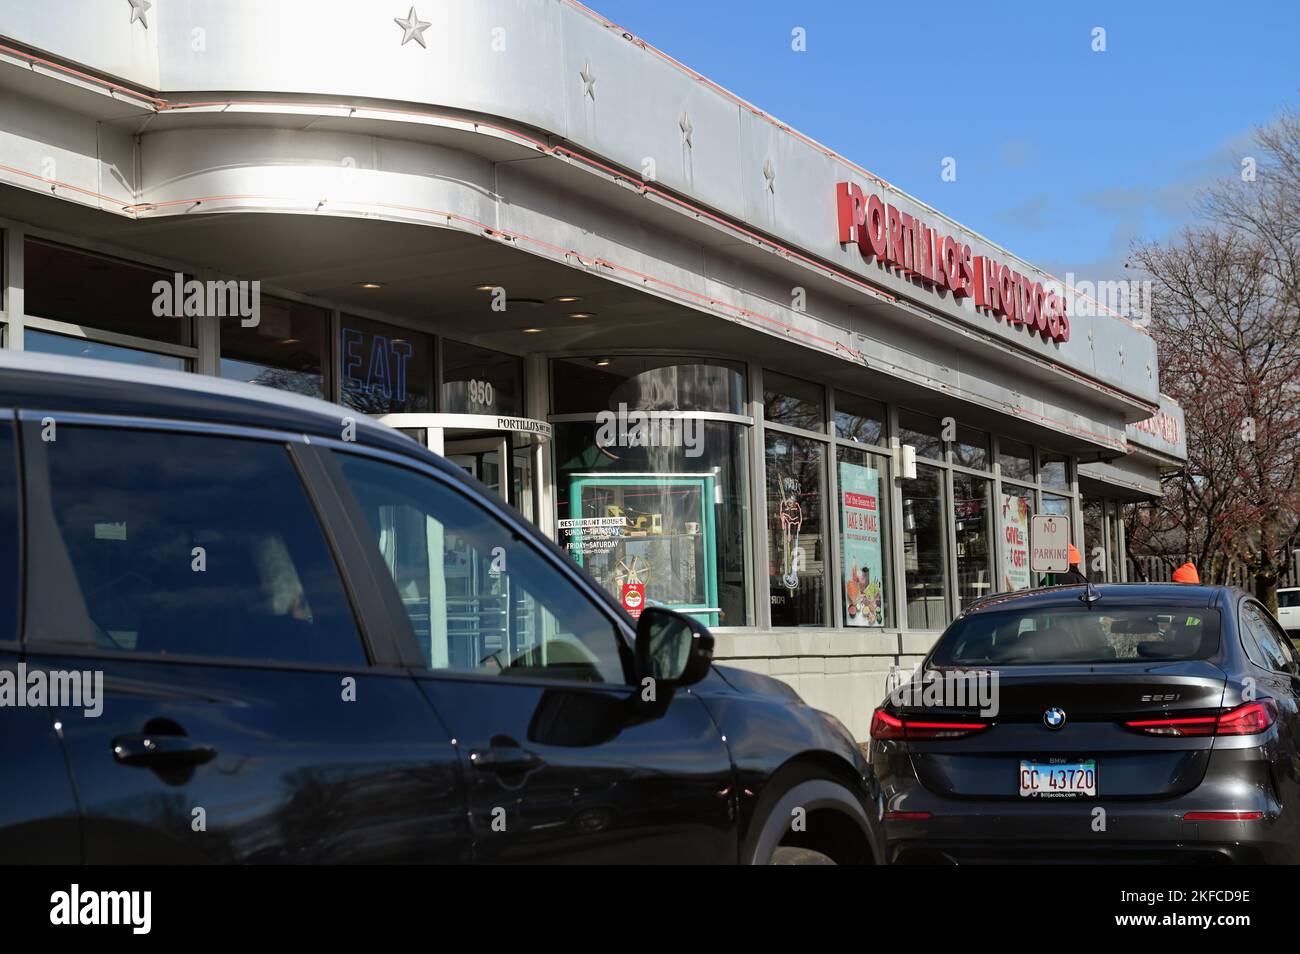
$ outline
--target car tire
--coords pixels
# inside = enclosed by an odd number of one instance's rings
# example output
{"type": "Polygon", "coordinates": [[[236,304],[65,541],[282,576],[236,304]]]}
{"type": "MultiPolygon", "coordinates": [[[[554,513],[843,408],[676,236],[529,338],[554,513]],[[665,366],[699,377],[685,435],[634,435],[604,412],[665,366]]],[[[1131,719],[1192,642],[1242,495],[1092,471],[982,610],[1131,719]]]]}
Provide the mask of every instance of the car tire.
{"type": "Polygon", "coordinates": [[[831,857],[823,853],[810,849],[787,846],[778,846],[774,851],[769,863],[771,865],[835,865],[836,863],[831,857]]]}
{"type": "Polygon", "coordinates": [[[857,797],[841,783],[826,777],[811,767],[801,767],[784,780],[776,779],[779,794],[771,795],[767,793],[760,799],[753,826],[743,848],[742,863],[754,865],[836,863],[832,858],[814,850],[795,846],[784,846],[780,843],[788,833],[794,809],[801,807],[809,812],[821,809],[834,809],[855,820],[868,841],[870,828],[866,813],[857,797]],[[820,854],[827,862],[797,861],[789,859],[820,854]]]}

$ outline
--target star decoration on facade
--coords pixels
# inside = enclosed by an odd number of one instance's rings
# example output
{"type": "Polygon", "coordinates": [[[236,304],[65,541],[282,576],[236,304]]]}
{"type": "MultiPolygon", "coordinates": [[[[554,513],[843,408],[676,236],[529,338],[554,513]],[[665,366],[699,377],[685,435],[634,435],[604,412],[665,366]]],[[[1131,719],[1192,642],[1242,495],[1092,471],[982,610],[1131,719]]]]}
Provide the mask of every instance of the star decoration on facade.
{"type": "Polygon", "coordinates": [[[584,63],[584,69],[579,73],[584,83],[584,95],[590,96],[593,101],[595,97],[594,91],[595,77],[591,69],[589,61],[584,63]]]}
{"type": "Polygon", "coordinates": [[[147,11],[151,8],[152,4],[149,0],[128,0],[131,7],[131,16],[130,23],[134,23],[138,19],[142,24],[144,28],[148,28],[146,16],[147,11]]]}
{"type": "Polygon", "coordinates": [[[430,22],[420,20],[415,8],[411,6],[406,19],[394,18],[394,22],[404,29],[401,45],[405,45],[409,41],[413,39],[423,48],[428,48],[422,33],[431,26],[430,22]]]}
{"type": "Polygon", "coordinates": [[[683,138],[684,144],[688,147],[693,147],[692,139],[693,127],[690,121],[688,113],[684,112],[680,116],[679,125],[683,138]]]}
{"type": "Polygon", "coordinates": [[[769,157],[765,162],[762,171],[764,176],[767,181],[767,186],[769,191],[774,193],[774,185],[776,172],[773,163],[769,157]]]}

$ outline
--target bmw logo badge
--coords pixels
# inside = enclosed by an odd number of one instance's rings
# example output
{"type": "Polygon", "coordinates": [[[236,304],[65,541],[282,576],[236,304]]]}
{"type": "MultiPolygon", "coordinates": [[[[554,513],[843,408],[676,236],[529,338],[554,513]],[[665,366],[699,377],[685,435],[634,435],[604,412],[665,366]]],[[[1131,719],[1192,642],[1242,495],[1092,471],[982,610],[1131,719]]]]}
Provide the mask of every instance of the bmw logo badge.
{"type": "Polygon", "coordinates": [[[1049,729],[1058,730],[1062,728],[1066,722],[1066,714],[1063,709],[1056,707],[1050,707],[1043,712],[1043,722],[1049,729]]]}

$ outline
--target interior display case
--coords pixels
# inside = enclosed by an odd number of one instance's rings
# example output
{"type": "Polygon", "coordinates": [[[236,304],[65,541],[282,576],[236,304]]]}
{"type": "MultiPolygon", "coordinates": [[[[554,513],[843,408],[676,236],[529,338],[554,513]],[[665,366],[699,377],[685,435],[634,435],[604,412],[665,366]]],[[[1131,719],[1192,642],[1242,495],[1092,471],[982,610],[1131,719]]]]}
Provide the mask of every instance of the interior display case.
{"type": "Polygon", "coordinates": [[[559,523],[560,542],[578,564],[585,567],[635,618],[645,606],[663,606],[689,614],[708,625],[717,625],[719,614],[715,532],[715,478],[712,473],[656,475],[570,474],[569,479],[569,515],[559,523]]]}

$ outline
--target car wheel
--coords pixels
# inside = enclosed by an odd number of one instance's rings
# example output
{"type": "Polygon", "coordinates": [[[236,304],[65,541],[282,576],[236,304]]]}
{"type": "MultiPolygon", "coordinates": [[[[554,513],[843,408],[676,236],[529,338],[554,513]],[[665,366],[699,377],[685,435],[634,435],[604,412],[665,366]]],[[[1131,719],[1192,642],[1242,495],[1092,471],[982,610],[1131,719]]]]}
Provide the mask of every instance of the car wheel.
{"type": "MultiPolygon", "coordinates": [[[[829,853],[817,849],[828,847],[821,843],[814,848],[806,844],[782,844],[802,837],[791,828],[797,809],[802,809],[805,818],[812,819],[815,813],[830,812],[864,840],[868,840],[869,822],[861,803],[845,786],[818,773],[816,769],[801,767],[795,774],[773,780],[774,788],[762,797],[756,809],[754,826],[746,839],[741,862],[755,865],[790,864],[839,863],[829,853]],[[822,857],[826,861],[812,861],[813,854],[822,857]]],[[[870,859],[871,848],[867,847],[864,854],[870,859]]]]}
{"type": "Polygon", "coordinates": [[[774,851],[769,862],[770,865],[835,865],[836,863],[832,858],[825,854],[811,849],[788,846],[778,846],[774,851]]]}

